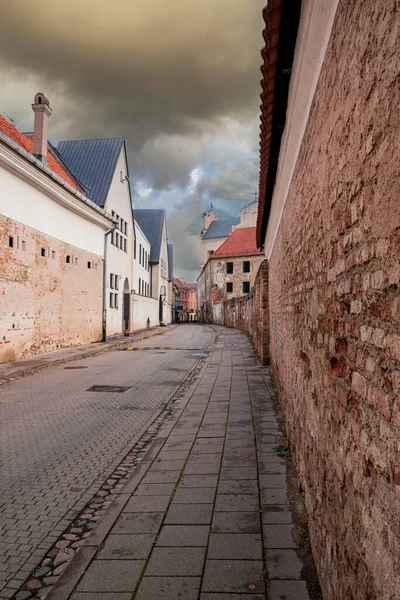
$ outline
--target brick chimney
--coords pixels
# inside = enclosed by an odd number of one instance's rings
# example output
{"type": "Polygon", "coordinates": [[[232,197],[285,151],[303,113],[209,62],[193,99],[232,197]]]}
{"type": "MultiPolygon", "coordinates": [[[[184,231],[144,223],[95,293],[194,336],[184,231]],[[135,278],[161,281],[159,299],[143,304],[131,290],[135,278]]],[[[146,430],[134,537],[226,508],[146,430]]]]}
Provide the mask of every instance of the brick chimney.
{"type": "Polygon", "coordinates": [[[35,114],[34,121],[33,146],[33,154],[41,161],[47,163],[48,124],[48,119],[52,113],[48,99],[41,93],[37,93],[34,100],[34,104],[32,104],[32,108],[35,114]]]}

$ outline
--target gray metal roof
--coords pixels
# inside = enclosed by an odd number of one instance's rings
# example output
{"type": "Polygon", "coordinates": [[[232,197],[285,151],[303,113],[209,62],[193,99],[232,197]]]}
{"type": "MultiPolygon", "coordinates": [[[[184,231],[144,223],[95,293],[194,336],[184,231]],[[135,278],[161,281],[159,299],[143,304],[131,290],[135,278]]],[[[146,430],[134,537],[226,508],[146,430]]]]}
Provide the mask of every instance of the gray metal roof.
{"type": "Polygon", "coordinates": [[[160,254],[162,239],[162,234],[164,219],[166,214],[164,209],[135,209],[133,212],[134,218],[138,223],[151,245],[150,256],[150,263],[160,263],[160,254]]]}
{"type": "Polygon", "coordinates": [[[171,244],[167,244],[168,258],[168,280],[172,282],[173,274],[173,245],[171,244]]]}
{"type": "Polygon", "coordinates": [[[95,202],[98,206],[104,207],[121,150],[124,144],[124,138],[107,138],[103,139],[60,141],[57,146],[57,152],[60,154],[63,161],[76,179],[86,192],[89,198],[95,202]]]}
{"type": "Polygon", "coordinates": [[[237,225],[240,221],[239,217],[235,218],[226,218],[214,220],[210,225],[206,232],[202,238],[204,240],[216,239],[221,238],[225,238],[229,236],[232,232],[232,226],[237,225]]]}

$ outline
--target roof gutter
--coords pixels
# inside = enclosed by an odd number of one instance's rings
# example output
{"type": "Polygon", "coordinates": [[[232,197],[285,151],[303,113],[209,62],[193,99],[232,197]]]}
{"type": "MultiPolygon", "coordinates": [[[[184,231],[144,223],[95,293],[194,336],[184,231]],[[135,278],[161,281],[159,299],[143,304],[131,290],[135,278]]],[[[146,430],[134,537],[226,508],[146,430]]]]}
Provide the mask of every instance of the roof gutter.
{"type": "Polygon", "coordinates": [[[265,45],[261,52],[263,63],[261,67],[262,76],[261,85],[263,90],[261,94],[260,153],[259,199],[256,235],[257,248],[263,247],[267,229],[277,172],[281,140],[286,121],[286,114],[290,80],[301,10],[301,0],[269,0],[268,4],[263,10],[263,18],[265,22],[265,28],[263,34],[265,45]]]}

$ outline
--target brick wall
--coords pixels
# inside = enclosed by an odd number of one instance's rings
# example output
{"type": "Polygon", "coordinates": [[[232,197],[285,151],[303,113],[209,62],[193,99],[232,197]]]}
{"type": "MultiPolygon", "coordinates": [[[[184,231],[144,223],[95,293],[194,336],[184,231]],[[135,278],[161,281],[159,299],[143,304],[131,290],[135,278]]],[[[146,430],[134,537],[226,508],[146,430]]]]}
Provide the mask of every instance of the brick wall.
{"type": "Polygon", "coordinates": [[[0,363],[59,348],[93,342],[100,339],[102,323],[102,271],[103,265],[101,257],[74,247],[0,215],[0,363]],[[11,237],[13,246],[9,246],[11,237]]]}
{"type": "Polygon", "coordinates": [[[265,259],[261,264],[254,281],[253,287],[251,293],[247,296],[236,298],[223,302],[223,324],[249,332],[262,364],[269,363],[269,322],[268,299],[268,263],[265,259]]]}
{"type": "Polygon", "coordinates": [[[398,157],[399,114],[398,59],[396,27],[400,15],[393,0],[340,1],[335,24],[276,240],[269,263],[271,362],[279,388],[293,454],[305,494],[312,543],[325,600],[394,600],[400,598],[400,221],[398,157]]]}

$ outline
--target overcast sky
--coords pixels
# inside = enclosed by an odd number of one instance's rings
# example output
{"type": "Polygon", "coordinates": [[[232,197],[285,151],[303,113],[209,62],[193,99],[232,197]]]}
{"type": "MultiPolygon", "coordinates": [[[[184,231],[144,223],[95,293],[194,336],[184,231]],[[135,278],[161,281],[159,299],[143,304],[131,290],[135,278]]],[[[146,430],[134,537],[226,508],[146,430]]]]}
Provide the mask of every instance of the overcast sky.
{"type": "Polygon", "coordinates": [[[174,244],[175,275],[194,282],[198,274],[198,239],[192,233],[199,233],[201,213],[213,202],[220,214],[238,214],[239,206],[253,201],[258,179],[258,143],[261,48],[263,23],[261,11],[267,0],[70,0],[2,0],[2,15],[0,21],[0,111],[13,119],[20,130],[32,130],[33,116],[30,105],[36,92],[41,91],[49,98],[53,110],[49,135],[51,140],[124,136],[127,143],[135,208],[167,208],[169,240],[174,244]]]}

